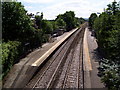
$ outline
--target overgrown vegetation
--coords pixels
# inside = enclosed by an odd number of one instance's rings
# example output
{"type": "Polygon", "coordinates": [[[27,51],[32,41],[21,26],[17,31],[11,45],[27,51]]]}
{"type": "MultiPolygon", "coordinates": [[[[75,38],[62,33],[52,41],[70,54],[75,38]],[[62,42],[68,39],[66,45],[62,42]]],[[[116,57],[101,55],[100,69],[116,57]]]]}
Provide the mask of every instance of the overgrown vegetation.
{"type": "Polygon", "coordinates": [[[72,29],[77,27],[80,24],[84,22],[84,19],[80,18],[80,19],[75,17],[75,15],[73,11],[70,11],[60,15],[59,14],[55,20],[47,20],[43,19],[43,13],[40,14],[42,15],[38,15],[39,12],[36,13],[36,15],[32,14],[33,13],[28,14],[21,2],[16,2],[16,1],[14,2],[2,2],[2,33],[3,37],[2,38],[2,42],[3,42],[0,46],[2,46],[2,68],[3,66],[2,74],[3,72],[2,76],[4,76],[8,73],[10,69],[15,63],[19,62],[20,58],[25,55],[29,52],[36,48],[41,47],[43,43],[47,42],[50,34],[51,36],[53,32],[53,31],[57,29],[65,29],[65,31],[68,31],[72,29]]]}
{"type": "Polygon", "coordinates": [[[92,23],[92,25],[90,24],[95,31],[96,33],[96,37],[98,41],[99,50],[102,51],[103,55],[105,59],[101,60],[100,65],[99,72],[99,76],[101,76],[101,79],[109,90],[119,90],[120,88],[120,8],[117,2],[112,2],[112,4],[109,4],[107,9],[97,17],[91,22],[90,20],[90,23],[92,23]]]}
{"type": "Polygon", "coordinates": [[[4,43],[6,42],[2,43],[2,62],[3,68],[2,66],[3,70],[3,74],[2,72],[3,76],[6,75],[6,74],[10,69],[12,65],[16,62],[15,60],[17,59],[19,54],[20,42],[16,41],[10,41],[6,43],[4,43]]]}

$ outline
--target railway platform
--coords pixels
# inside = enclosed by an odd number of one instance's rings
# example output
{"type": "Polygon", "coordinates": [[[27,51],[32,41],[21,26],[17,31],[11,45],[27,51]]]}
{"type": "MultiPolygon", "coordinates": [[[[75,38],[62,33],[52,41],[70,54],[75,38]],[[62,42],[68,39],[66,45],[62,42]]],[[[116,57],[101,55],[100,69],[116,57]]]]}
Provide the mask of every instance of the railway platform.
{"type": "Polygon", "coordinates": [[[103,58],[102,57],[98,51],[97,47],[98,49],[98,46],[96,40],[97,39],[93,36],[91,31],[87,28],[86,29],[87,43],[88,43],[89,55],[91,64],[90,77],[91,84],[91,88],[104,88],[104,86],[102,82],[100,81],[100,77],[98,77],[97,73],[98,75],[98,69],[97,69],[99,66],[99,60],[103,58]]]}

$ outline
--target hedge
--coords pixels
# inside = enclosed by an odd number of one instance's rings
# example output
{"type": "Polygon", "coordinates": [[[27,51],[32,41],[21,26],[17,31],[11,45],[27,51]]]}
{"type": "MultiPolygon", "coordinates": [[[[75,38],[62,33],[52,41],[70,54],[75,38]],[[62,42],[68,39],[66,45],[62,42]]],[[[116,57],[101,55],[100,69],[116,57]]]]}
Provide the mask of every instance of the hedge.
{"type": "Polygon", "coordinates": [[[19,50],[18,50],[21,44],[20,42],[16,41],[9,41],[6,43],[4,42],[1,44],[2,48],[2,75],[3,77],[8,73],[10,69],[13,65],[14,63],[18,58],[19,54],[19,50]]]}

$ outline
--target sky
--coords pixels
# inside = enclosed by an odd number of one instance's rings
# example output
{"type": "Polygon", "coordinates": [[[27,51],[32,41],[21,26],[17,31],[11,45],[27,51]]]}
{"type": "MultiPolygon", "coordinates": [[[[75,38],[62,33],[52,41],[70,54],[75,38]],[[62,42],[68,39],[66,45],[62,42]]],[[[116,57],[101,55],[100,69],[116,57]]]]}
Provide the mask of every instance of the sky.
{"type": "MultiPolygon", "coordinates": [[[[76,17],[80,17],[87,18],[89,17],[91,13],[103,12],[104,8],[106,8],[108,4],[114,1],[115,0],[18,0],[18,2],[22,2],[22,3],[25,7],[25,9],[29,12],[27,13],[31,13],[36,14],[36,12],[41,12],[39,13],[43,12],[43,16],[45,20],[46,19],[50,20],[55,19],[57,15],[65,13],[67,11],[74,11],[76,16],[76,17]]],[[[117,2],[120,1],[120,0],[116,0],[117,2]]]]}

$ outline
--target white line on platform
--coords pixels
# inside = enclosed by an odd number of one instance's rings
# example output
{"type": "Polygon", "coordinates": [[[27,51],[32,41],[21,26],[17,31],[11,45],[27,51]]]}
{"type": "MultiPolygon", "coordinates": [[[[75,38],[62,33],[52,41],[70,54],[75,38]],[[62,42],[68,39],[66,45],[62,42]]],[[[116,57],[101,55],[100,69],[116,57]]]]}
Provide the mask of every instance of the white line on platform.
{"type": "Polygon", "coordinates": [[[77,28],[75,29],[67,35],[57,43],[44,54],[30,66],[37,66],[41,65],[44,61],[45,60],[49,57],[54,50],[60,45],[68,38],[79,28],[77,28]]]}

